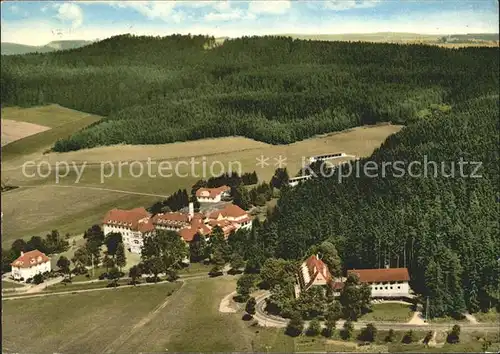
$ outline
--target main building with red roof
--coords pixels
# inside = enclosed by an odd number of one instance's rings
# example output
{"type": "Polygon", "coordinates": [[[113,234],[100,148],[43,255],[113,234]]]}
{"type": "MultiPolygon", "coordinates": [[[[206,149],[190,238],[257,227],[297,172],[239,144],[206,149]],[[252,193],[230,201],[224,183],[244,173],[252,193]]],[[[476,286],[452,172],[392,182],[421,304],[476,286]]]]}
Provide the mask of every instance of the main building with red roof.
{"type": "Polygon", "coordinates": [[[226,238],[233,232],[241,228],[250,229],[252,220],[246,211],[235,205],[231,204],[227,204],[221,209],[205,214],[194,212],[194,208],[192,203],[190,203],[188,212],[172,212],[160,213],[152,216],[143,208],[138,208],[130,210],[122,210],[114,209],[108,212],[103,220],[103,229],[105,235],[111,232],[118,232],[122,234],[124,245],[134,253],[140,253],[144,237],[154,235],[155,230],[169,230],[178,232],[181,238],[186,242],[191,242],[197,233],[205,237],[209,237],[211,232],[214,227],[219,226],[223,231],[226,238]]]}

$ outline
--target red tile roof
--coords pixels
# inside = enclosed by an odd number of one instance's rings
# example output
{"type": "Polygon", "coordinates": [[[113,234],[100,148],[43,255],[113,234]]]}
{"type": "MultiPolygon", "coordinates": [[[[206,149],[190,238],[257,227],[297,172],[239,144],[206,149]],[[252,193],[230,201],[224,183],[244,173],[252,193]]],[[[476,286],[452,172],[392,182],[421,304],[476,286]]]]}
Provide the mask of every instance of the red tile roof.
{"type": "Polygon", "coordinates": [[[409,273],[407,268],[383,268],[381,269],[358,269],[348,270],[348,274],[356,274],[359,278],[360,282],[365,283],[383,282],[396,281],[410,281],[409,273]]]}
{"type": "Polygon", "coordinates": [[[154,231],[154,225],[151,219],[152,218],[149,218],[145,220],[140,220],[138,223],[138,231],[142,232],[144,235],[144,233],[148,233],[154,231]]]}
{"type": "Polygon", "coordinates": [[[212,199],[225,192],[227,192],[231,190],[230,186],[225,185],[215,188],[201,188],[196,191],[196,197],[207,197],[207,196],[201,194],[204,192],[208,192],[208,197],[212,199]]]}
{"type": "Polygon", "coordinates": [[[146,218],[150,218],[151,214],[148,213],[145,208],[142,207],[128,210],[113,209],[109,211],[106,215],[103,220],[103,224],[122,226],[129,228],[136,231],[140,231],[139,228],[139,221],[146,218]]]}
{"type": "Polygon", "coordinates": [[[38,250],[32,250],[34,251],[30,251],[23,254],[11,263],[11,266],[22,268],[29,268],[29,267],[48,262],[50,261],[50,258],[46,256],[46,255],[38,250]]]}
{"type": "MultiPolygon", "coordinates": [[[[190,222],[188,213],[174,212],[170,212],[166,213],[156,214],[152,219],[154,224],[165,224],[169,225],[182,224],[189,224],[190,222]]],[[[194,213],[193,219],[203,219],[203,215],[199,213],[194,213]]]]}
{"type": "MultiPolygon", "coordinates": [[[[327,284],[332,285],[332,277],[330,272],[326,264],[315,255],[313,255],[306,259],[303,264],[305,264],[307,268],[309,275],[310,279],[308,283],[303,285],[307,290],[315,281],[319,274],[325,278],[327,284]]],[[[302,276],[300,272],[298,276],[302,276]]]]}
{"type": "Polygon", "coordinates": [[[217,219],[220,215],[225,218],[235,218],[248,216],[247,212],[238,206],[234,204],[227,204],[223,209],[217,210],[213,212],[208,216],[213,219],[217,219]]]}
{"type": "Polygon", "coordinates": [[[196,233],[198,233],[202,235],[208,235],[211,231],[211,229],[206,225],[205,225],[201,219],[193,219],[190,226],[182,229],[178,232],[181,237],[187,242],[191,242],[193,239],[196,233]]]}

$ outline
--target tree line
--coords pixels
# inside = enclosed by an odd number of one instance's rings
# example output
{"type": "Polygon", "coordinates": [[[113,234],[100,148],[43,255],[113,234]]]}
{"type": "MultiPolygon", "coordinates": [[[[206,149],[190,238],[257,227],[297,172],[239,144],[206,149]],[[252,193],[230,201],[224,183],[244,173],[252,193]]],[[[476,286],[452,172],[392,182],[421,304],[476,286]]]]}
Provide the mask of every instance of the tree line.
{"type": "Polygon", "coordinates": [[[464,100],[494,93],[498,84],[498,57],[495,48],[466,48],[451,50],[433,46],[417,45],[330,42],[295,40],[285,37],[248,37],[226,40],[223,45],[214,47],[212,37],[194,36],[142,37],[123,35],[73,50],[50,53],[2,57],[2,104],[24,106],[54,103],[107,117],[99,122],[55,144],[54,151],[67,151],[113,144],[155,144],[206,138],[239,135],[274,144],[289,143],[315,135],[378,122],[408,123],[421,119],[421,115],[431,104],[458,103],[464,100]]]}

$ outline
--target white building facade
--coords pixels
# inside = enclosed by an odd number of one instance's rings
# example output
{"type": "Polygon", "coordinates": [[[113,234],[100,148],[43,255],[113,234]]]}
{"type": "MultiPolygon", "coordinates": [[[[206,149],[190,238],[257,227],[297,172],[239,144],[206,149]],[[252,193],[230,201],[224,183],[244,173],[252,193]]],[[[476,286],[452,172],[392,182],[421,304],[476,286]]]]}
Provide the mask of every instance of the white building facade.
{"type": "Polygon", "coordinates": [[[154,227],[151,221],[151,216],[143,207],[130,210],[125,210],[113,209],[106,215],[103,221],[103,229],[104,235],[108,235],[110,233],[120,233],[122,236],[122,240],[125,248],[130,250],[130,252],[140,254],[144,238],[151,235],[154,231],[154,227]]]}
{"type": "Polygon", "coordinates": [[[50,258],[43,253],[37,250],[33,250],[25,253],[21,251],[21,256],[11,263],[12,270],[11,273],[13,279],[26,281],[28,279],[33,278],[37,274],[41,274],[51,271],[51,263],[50,258]]]}
{"type": "Polygon", "coordinates": [[[371,269],[349,270],[347,274],[355,274],[358,276],[360,283],[368,285],[371,289],[371,296],[375,298],[409,298],[413,297],[409,283],[410,279],[408,269],[406,268],[384,268],[382,269],[371,269]]]}
{"type": "Polygon", "coordinates": [[[214,188],[201,188],[196,191],[196,198],[199,203],[216,203],[221,202],[224,197],[229,197],[231,188],[225,185],[220,187],[214,188]]]}

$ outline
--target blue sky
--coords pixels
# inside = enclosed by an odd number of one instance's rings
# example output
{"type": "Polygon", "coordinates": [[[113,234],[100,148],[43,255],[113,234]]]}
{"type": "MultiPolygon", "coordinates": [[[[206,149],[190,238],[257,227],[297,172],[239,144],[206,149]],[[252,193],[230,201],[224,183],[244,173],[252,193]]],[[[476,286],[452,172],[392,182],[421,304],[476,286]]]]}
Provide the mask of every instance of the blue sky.
{"type": "Polygon", "coordinates": [[[174,33],[210,34],[216,36],[238,37],[244,35],[282,34],[289,33],[310,34],[366,33],[381,32],[409,32],[425,34],[437,34],[498,32],[498,0],[427,0],[421,1],[399,0],[343,0],[307,1],[264,0],[258,1],[103,1],[45,2],[3,1],[1,7],[2,41],[36,45],[45,44],[53,40],[70,39],[101,39],[123,33],[154,35],[166,35],[174,33]]]}

